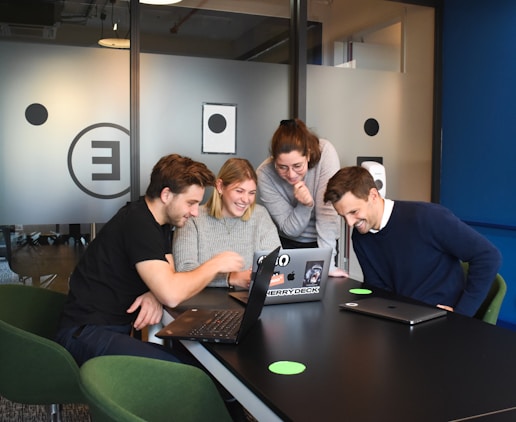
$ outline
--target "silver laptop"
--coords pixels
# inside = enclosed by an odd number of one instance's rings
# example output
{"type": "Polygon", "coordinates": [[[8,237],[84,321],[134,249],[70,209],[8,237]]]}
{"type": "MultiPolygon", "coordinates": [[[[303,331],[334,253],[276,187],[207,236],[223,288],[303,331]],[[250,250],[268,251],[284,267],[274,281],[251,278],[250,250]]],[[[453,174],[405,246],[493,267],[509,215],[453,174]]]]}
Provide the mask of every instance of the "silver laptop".
{"type": "Polygon", "coordinates": [[[340,309],[393,320],[407,324],[412,325],[438,318],[446,315],[448,312],[440,308],[430,306],[422,304],[409,303],[381,297],[369,297],[351,302],[343,303],[339,305],[340,309]]]}
{"type": "MultiPolygon", "coordinates": [[[[265,301],[265,305],[322,300],[327,282],[329,268],[332,257],[332,248],[300,248],[298,249],[280,249],[265,301]]],[[[230,296],[244,303],[248,301],[248,290],[229,292],[230,296]]],[[[254,253],[253,264],[253,274],[267,253],[264,251],[258,251],[254,253]]]]}

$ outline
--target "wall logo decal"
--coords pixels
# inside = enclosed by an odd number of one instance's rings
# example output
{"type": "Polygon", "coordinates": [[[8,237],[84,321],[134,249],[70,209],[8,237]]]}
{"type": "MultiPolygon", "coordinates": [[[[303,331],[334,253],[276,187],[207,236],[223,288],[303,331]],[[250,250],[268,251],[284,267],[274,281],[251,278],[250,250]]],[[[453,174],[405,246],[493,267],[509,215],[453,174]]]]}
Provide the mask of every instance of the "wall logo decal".
{"type": "Polygon", "coordinates": [[[119,125],[111,123],[99,123],[87,127],[78,134],[73,141],[68,151],[68,170],[75,184],[83,191],[90,196],[101,199],[110,199],[120,197],[130,192],[130,165],[129,161],[130,153],[130,134],[127,129],[119,125]]]}

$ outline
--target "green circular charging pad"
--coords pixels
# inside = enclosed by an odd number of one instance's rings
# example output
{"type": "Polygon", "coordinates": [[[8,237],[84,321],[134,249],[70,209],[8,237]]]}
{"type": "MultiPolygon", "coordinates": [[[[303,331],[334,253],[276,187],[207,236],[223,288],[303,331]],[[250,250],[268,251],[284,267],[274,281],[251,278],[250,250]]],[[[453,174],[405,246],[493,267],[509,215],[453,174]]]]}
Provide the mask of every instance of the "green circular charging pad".
{"type": "Polygon", "coordinates": [[[294,375],[302,373],[307,367],[303,364],[298,362],[288,361],[277,361],[269,365],[269,370],[274,373],[282,375],[294,375]]]}
{"type": "Polygon", "coordinates": [[[371,294],[372,292],[371,290],[362,288],[354,288],[349,290],[349,292],[353,294],[371,294]]]}

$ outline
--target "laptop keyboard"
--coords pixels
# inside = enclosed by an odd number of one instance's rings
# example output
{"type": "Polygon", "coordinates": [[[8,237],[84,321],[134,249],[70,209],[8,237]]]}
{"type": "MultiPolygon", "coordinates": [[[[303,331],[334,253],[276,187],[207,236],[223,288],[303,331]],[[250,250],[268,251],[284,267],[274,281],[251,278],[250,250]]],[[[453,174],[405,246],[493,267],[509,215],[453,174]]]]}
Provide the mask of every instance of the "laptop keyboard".
{"type": "Polygon", "coordinates": [[[212,336],[217,337],[227,335],[228,336],[234,333],[235,329],[240,326],[242,314],[239,310],[229,310],[221,310],[216,312],[213,318],[201,326],[195,328],[190,331],[190,335],[203,336],[212,336]]]}

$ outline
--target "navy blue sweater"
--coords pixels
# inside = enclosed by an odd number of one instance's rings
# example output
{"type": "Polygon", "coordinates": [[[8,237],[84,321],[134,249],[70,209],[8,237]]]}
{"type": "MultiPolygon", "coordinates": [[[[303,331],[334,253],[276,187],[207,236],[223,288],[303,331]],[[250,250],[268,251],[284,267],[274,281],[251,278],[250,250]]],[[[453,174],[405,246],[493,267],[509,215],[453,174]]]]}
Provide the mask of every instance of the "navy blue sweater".
{"type": "Polygon", "coordinates": [[[501,263],[501,255],[497,248],[476,231],[460,220],[447,209],[437,204],[421,202],[395,201],[391,216],[386,226],[377,233],[361,234],[354,229],[352,236],[353,247],[358,259],[367,284],[433,305],[441,304],[453,307],[456,312],[472,317],[478,309],[487,294],[501,263]],[[469,263],[468,277],[465,279],[460,260],[469,263]]]}

